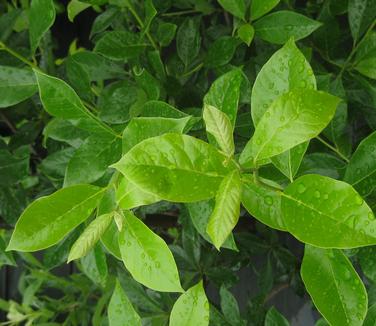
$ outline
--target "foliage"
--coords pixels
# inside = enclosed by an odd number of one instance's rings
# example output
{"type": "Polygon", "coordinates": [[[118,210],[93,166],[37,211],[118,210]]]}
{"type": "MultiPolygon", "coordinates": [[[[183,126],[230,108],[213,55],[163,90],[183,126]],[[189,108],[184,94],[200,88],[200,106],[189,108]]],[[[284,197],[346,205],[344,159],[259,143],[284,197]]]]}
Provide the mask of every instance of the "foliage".
{"type": "Polygon", "coordinates": [[[323,318],[316,325],[373,325],[376,317],[376,275],[375,271],[376,221],[373,210],[376,206],[376,4],[374,0],[323,1],[265,0],[168,0],[71,0],[66,8],[60,1],[46,0],[0,1],[0,267],[20,272],[19,297],[0,299],[0,310],[5,311],[7,325],[189,325],[289,325],[288,318],[270,304],[280,291],[289,287],[303,302],[310,299],[323,318]],[[78,21],[90,12],[90,32],[71,41],[68,49],[57,32],[58,24],[78,21]],[[252,274],[252,292],[240,300],[233,288],[244,283],[240,276],[244,270],[252,274]],[[72,274],[60,277],[65,262],[70,262],[72,274]]]}

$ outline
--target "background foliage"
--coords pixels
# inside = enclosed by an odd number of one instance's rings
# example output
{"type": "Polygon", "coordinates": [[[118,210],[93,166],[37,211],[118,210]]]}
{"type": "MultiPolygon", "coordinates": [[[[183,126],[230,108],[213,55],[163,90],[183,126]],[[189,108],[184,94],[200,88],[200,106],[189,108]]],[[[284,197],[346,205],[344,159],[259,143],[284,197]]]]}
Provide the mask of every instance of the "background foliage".
{"type": "Polygon", "coordinates": [[[4,313],[3,325],[288,325],[293,316],[284,316],[270,304],[279,293],[288,289],[322,315],[316,325],[374,325],[376,318],[375,221],[376,135],[376,0],[321,1],[267,0],[204,1],[198,0],[94,0],[62,2],[49,0],[0,1],[0,267],[9,273],[20,272],[17,296],[0,298],[0,308],[4,313]],[[252,290],[240,299],[231,292],[242,284],[244,270],[252,274],[252,290]],[[68,260],[71,274],[61,276],[68,260]],[[71,33],[71,24],[83,28],[71,33]]]}

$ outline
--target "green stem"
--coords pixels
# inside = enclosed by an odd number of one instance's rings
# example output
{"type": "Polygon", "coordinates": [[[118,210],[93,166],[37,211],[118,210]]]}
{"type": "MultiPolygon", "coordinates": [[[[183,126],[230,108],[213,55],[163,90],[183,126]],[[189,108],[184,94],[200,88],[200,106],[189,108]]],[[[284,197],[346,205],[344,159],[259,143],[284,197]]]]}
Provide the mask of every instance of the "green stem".
{"type": "Polygon", "coordinates": [[[341,153],[338,149],[331,145],[319,136],[317,136],[316,139],[318,140],[327,147],[333,151],[345,161],[348,163],[349,163],[349,159],[341,153]]]}
{"type": "Polygon", "coordinates": [[[39,70],[38,66],[32,62],[12,49],[5,45],[4,43],[0,41],[0,50],[3,50],[7,52],[27,65],[34,69],[35,69],[39,70]]]}
{"type": "Polygon", "coordinates": [[[160,16],[167,17],[178,16],[188,14],[199,13],[199,11],[193,9],[191,10],[187,10],[175,12],[165,13],[160,16]]]}
{"type": "Polygon", "coordinates": [[[182,77],[186,77],[201,69],[202,68],[204,64],[202,63],[199,64],[191,70],[183,74],[182,77]]]}

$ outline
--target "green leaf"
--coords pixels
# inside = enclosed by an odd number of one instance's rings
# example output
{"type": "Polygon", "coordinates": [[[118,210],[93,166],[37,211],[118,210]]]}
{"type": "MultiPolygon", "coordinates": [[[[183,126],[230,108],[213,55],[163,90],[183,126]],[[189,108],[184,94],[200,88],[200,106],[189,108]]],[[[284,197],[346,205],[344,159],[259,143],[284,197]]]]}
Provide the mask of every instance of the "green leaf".
{"type": "Polygon", "coordinates": [[[36,200],[29,205],[22,214],[17,223],[7,250],[30,251],[34,251],[44,249],[50,247],[58,242],[73,229],[88,218],[97,205],[103,193],[104,189],[95,186],[87,185],[79,185],[61,189],[48,196],[42,197],[36,200]]]}
{"type": "MultiPolygon", "coordinates": [[[[270,227],[280,230],[285,231],[286,227],[282,217],[281,206],[281,200],[282,192],[260,185],[256,185],[249,177],[243,181],[242,204],[251,215],[261,222],[265,224],[270,227]]],[[[270,182],[265,180],[265,183],[270,182]]]]}
{"type": "Polygon", "coordinates": [[[97,244],[86,256],[82,257],[80,261],[82,270],[90,280],[94,283],[99,285],[103,287],[106,285],[108,274],[108,270],[106,258],[106,255],[100,244],[97,244]]]}
{"type": "Polygon", "coordinates": [[[14,105],[23,101],[30,97],[37,92],[38,88],[33,72],[31,70],[5,66],[0,66],[0,90],[1,94],[0,101],[0,108],[8,107],[14,105]]]}
{"type": "Polygon", "coordinates": [[[376,281],[376,271],[374,267],[376,263],[376,247],[374,246],[369,246],[371,247],[360,248],[357,255],[358,260],[362,271],[365,276],[370,280],[375,283],[376,281]]]}
{"type": "Polygon", "coordinates": [[[171,133],[147,139],[137,145],[124,155],[120,161],[112,166],[118,170],[131,182],[143,190],[153,194],[165,200],[179,202],[192,202],[207,199],[214,197],[217,189],[223,178],[230,171],[235,168],[234,163],[230,161],[227,166],[224,165],[226,158],[223,154],[219,153],[214,147],[196,138],[189,136],[171,133]]]}
{"type": "Polygon", "coordinates": [[[233,128],[229,119],[226,114],[219,110],[213,106],[209,105],[204,105],[203,116],[206,126],[206,131],[214,137],[220,148],[229,158],[233,156],[235,148],[234,144],[233,133],[233,128]]]}
{"type": "Polygon", "coordinates": [[[86,255],[95,245],[106,230],[110,224],[113,218],[113,213],[104,214],[99,216],[95,219],[88,225],[84,231],[75,242],[70,250],[68,258],[68,262],[82,257],[86,255]]]}
{"type": "Polygon", "coordinates": [[[177,54],[184,64],[187,67],[197,56],[200,50],[201,42],[201,36],[199,32],[199,27],[200,23],[199,19],[186,18],[179,28],[177,32],[176,41],[177,50],[177,54]]]}
{"type": "Polygon", "coordinates": [[[247,145],[242,154],[241,162],[248,162],[252,156],[255,163],[282,153],[300,144],[317,136],[328,124],[334,115],[335,111],[340,99],[327,93],[313,90],[295,89],[281,96],[275,100],[261,119],[250,142],[247,145]]]}
{"type": "Polygon", "coordinates": [[[374,304],[368,308],[368,311],[366,317],[362,326],[375,326],[376,316],[376,304],[374,304]]]}
{"type": "Polygon", "coordinates": [[[121,156],[121,140],[117,137],[106,134],[98,136],[94,134],[88,137],[85,141],[75,152],[73,156],[70,160],[67,167],[64,182],[64,186],[70,186],[76,184],[91,183],[102,177],[106,171],[109,165],[119,160],[121,156]]]}
{"type": "Polygon", "coordinates": [[[246,4],[244,0],[218,0],[218,1],[222,7],[233,15],[239,18],[245,20],[246,4]]]}
{"type": "Polygon", "coordinates": [[[29,32],[30,40],[31,52],[34,53],[38,46],[43,36],[50,28],[53,24],[55,19],[55,9],[54,4],[52,0],[32,0],[31,3],[29,13],[29,32]]]}
{"type": "Polygon", "coordinates": [[[224,36],[217,39],[210,45],[204,60],[204,65],[208,68],[213,68],[217,67],[222,66],[230,62],[234,55],[237,47],[239,44],[239,40],[233,37],[229,36],[224,36]]]}
{"type": "Polygon", "coordinates": [[[137,326],[137,325],[141,326],[141,319],[135,310],[130,301],[124,292],[118,280],[116,280],[115,288],[108,306],[108,310],[109,326],[121,326],[126,325],[137,326]]]}
{"type": "Polygon", "coordinates": [[[202,280],[199,283],[189,289],[178,298],[173,307],[171,312],[169,326],[189,326],[193,325],[208,326],[209,324],[209,303],[204,290],[202,280]]]}
{"type": "Polygon", "coordinates": [[[352,36],[355,44],[360,37],[361,37],[368,27],[376,17],[376,5],[375,1],[371,0],[348,0],[348,19],[352,36]]]}
{"type": "Polygon", "coordinates": [[[172,254],[164,240],[151,230],[142,222],[129,211],[125,211],[125,224],[119,236],[119,243],[122,259],[127,269],[135,280],[151,289],[162,292],[182,292],[177,268],[172,254]]]}
{"type": "Polygon", "coordinates": [[[374,190],[376,186],[375,182],[376,180],[376,131],[361,141],[355,152],[354,152],[346,169],[344,180],[353,186],[362,196],[366,196],[371,194],[374,190]]]}
{"type": "Polygon", "coordinates": [[[253,39],[255,31],[254,30],[253,26],[247,23],[240,26],[237,31],[237,35],[243,42],[249,46],[250,46],[251,43],[253,39]]]}
{"type": "Polygon", "coordinates": [[[220,304],[222,312],[224,315],[227,321],[232,325],[243,325],[243,323],[241,319],[238,304],[235,298],[229,290],[223,285],[220,288],[220,304]]]}
{"type": "Polygon", "coordinates": [[[253,0],[251,3],[251,9],[250,7],[251,12],[250,16],[251,20],[256,20],[270,11],[278,4],[280,0],[253,0]]]}
{"type": "Polygon", "coordinates": [[[208,92],[204,98],[204,104],[213,106],[225,113],[231,121],[233,128],[235,125],[237,114],[240,95],[240,88],[243,78],[242,71],[239,69],[234,69],[222,75],[213,82],[208,92]]]}
{"type": "Polygon", "coordinates": [[[312,299],[315,305],[320,312],[331,325],[361,325],[366,315],[368,302],[366,290],[361,280],[348,259],[340,250],[328,249],[321,249],[306,245],[301,271],[301,275],[306,288],[312,299]]]}
{"type": "Polygon", "coordinates": [[[174,38],[176,33],[177,25],[176,25],[172,23],[162,23],[158,25],[157,36],[158,41],[162,47],[166,47],[167,46],[171,43],[174,38]]]}
{"type": "Polygon", "coordinates": [[[239,171],[236,169],[229,173],[222,181],[217,192],[215,206],[211,216],[210,216],[207,227],[207,232],[216,248],[219,249],[231,232],[237,223],[239,218],[242,188],[239,171]]]}
{"type": "Polygon", "coordinates": [[[305,38],[322,25],[322,23],[311,19],[303,15],[290,11],[278,11],[265,16],[254,23],[255,33],[260,38],[271,43],[278,44],[283,44],[288,41],[292,37],[294,37],[295,41],[305,38]]]}
{"type": "Polygon", "coordinates": [[[376,222],[372,211],[360,196],[349,184],[326,177],[317,175],[306,175],[299,178],[287,187],[282,196],[282,200],[281,204],[284,221],[289,232],[293,234],[296,238],[303,242],[324,248],[352,248],[376,244],[376,232],[375,228],[376,222]]]}
{"type": "Polygon", "coordinates": [[[75,17],[83,11],[92,6],[90,5],[92,4],[85,3],[78,0],[71,0],[68,5],[67,8],[67,13],[69,21],[72,22],[74,21],[75,17]]]}
{"type": "Polygon", "coordinates": [[[0,174],[1,186],[9,187],[20,181],[24,178],[28,176],[29,170],[29,166],[30,156],[28,147],[25,146],[18,149],[14,154],[10,153],[7,149],[0,149],[0,174]]]}
{"type": "Polygon", "coordinates": [[[147,44],[139,43],[139,39],[137,35],[132,33],[128,31],[112,31],[105,33],[103,37],[99,39],[95,46],[94,51],[110,59],[117,60],[125,60],[132,59],[137,57],[144,51],[147,44]]]}
{"type": "Polygon", "coordinates": [[[271,307],[266,314],[265,319],[264,326],[289,326],[290,324],[285,318],[276,308],[272,307],[271,307]]]}
{"type": "Polygon", "coordinates": [[[376,79],[376,58],[375,60],[376,54],[376,33],[374,31],[365,36],[363,43],[359,43],[359,46],[356,52],[355,61],[355,66],[354,68],[364,75],[370,78],[376,79]]]}

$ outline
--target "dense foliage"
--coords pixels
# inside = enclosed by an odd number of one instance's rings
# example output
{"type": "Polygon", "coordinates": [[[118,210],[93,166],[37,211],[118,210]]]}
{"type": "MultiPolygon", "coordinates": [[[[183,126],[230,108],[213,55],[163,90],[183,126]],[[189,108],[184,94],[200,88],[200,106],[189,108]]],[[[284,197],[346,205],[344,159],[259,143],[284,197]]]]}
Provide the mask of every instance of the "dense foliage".
{"type": "Polygon", "coordinates": [[[0,307],[7,319],[3,325],[151,325],[155,326],[258,325],[289,325],[288,318],[271,305],[281,291],[289,290],[320,313],[319,325],[376,325],[376,220],[372,210],[376,205],[376,100],[376,0],[217,0],[71,0],[67,6],[53,0],[0,1],[0,259],[0,267],[20,272],[17,298],[0,299],[0,307]],[[95,16],[89,35],[77,37],[66,50],[55,31],[56,21],[77,20],[88,12],[95,16]],[[72,274],[59,277],[66,262],[70,262],[72,274]],[[239,297],[233,289],[240,286],[251,290],[239,297]],[[245,271],[251,278],[240,278],[245,271]]]}

